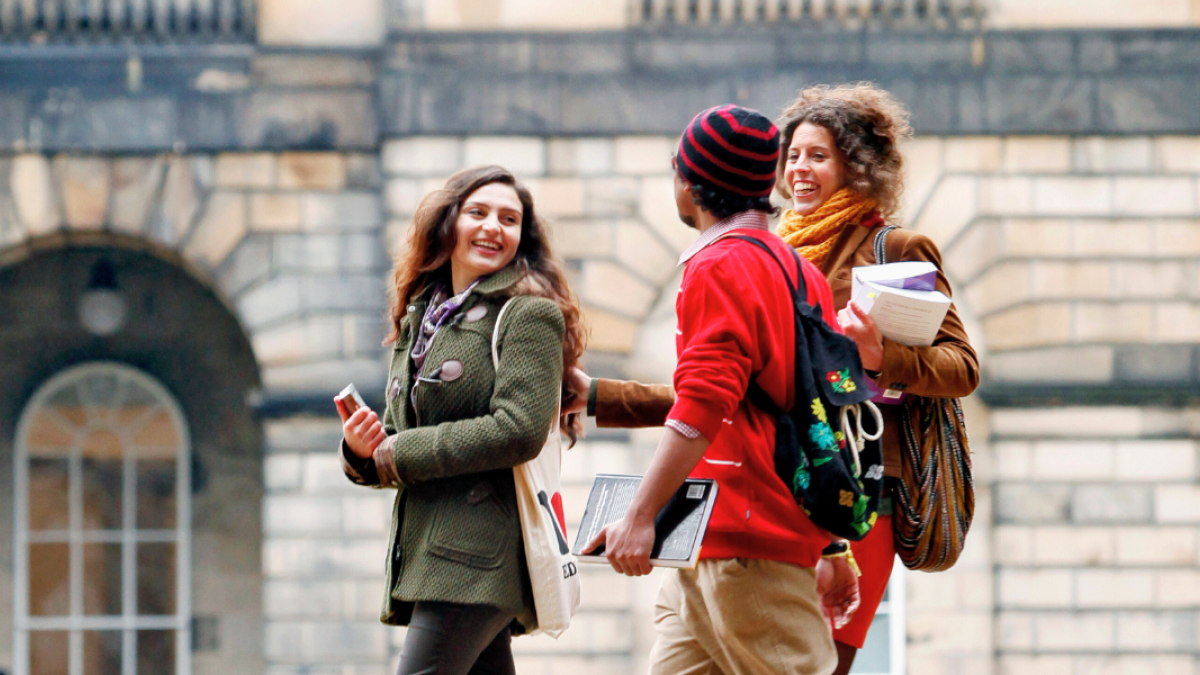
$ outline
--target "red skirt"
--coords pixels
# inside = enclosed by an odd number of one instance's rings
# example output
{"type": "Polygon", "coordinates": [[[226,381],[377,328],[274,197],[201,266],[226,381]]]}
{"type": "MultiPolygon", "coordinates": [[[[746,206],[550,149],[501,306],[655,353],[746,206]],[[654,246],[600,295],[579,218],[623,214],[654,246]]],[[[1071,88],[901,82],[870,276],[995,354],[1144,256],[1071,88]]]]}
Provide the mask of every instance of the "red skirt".
{"type": "Polygon", "coordinates": [[[834,640],[861,650],[887,586],[893,567],[895,551],[891,516],[880,516],[871,530],[863,540],[851,543],[851,549],[862,574],[859,579],[860,606],[848,624],[832,632],[834,640]]]}

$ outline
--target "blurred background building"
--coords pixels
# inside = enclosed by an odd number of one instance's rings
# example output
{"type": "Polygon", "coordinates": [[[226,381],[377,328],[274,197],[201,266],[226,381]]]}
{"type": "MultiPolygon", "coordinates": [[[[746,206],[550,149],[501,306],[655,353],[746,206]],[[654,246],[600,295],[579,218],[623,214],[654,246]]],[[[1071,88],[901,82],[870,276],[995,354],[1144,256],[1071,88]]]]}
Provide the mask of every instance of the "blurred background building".
{"type": "MultiPolygon", "coordinates": [[[[421,196],[459,167],[494,161],[510,167],[532,187],[594,331],[586,364],[595,374],[670,381],[676,256],[694,235],[675,219],[669,158],[677,133],[697,110],[731,101],[774,114],[805,84],[872,80],[896,93],[914,111],[903,222],[937,240],[986,374],[969,406],[979,506],[965,557],[949,574],[898,574],[856,672],[895,675],[1194,675],[1200,672],[1200,357],[1200,2],[1191,0],[340,0],[0,0],[0,514],[0,582],[0,672],[18,675],[376,675],[392,672],[404,632],[377,623],[391,495],[353,488],[342,476],[333,451],[341,432],[329,398],[351,380],[376,403],[385,385],[384,317],[388,262],[421,196]]],[[[565,637],[516,640],[522,674],[644,673],[659,575],[630,581],[604,568],[584,568],[585,604],[565,637]]],[[[577,518],[594,472],[642,472],[658,432],[593,432],[567,456],[568,514],[577,518]]]]}

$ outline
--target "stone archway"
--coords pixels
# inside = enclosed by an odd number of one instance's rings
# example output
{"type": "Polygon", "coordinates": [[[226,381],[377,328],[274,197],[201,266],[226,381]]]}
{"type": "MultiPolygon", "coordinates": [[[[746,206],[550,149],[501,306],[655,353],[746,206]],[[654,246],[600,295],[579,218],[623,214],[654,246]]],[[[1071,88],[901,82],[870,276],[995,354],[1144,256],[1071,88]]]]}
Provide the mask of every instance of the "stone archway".
{"type": "MultiPolygon", "coordinates": [[[[192,662],[262,664],[262,576],[263,430],[247,402],[262,387],[259,371],[248,336],[227,304],[176,254],[138,238],[108,233],[65,233],[33,239],[0,255],[0,374],[0,499],[13,501],[13,440],[18,415],[37,388],[60,372],[100,360],[132,367],[161,383],[179,405],[191,437],[190,482],[192,615],[196,620],[200,648],[192,662]],[[92,290],[101,263],[111,271],[105,289],[118,294],[127,309],[113,332],[90,332],[81,316],[82,299],[92,290]],[[220,635],[239,636],[221,642],[220,635]]],[[[0,576],[10,579],[13,570],[12,519],[0,521],[0,576]]],[[[0,659],[11,653],[11,613],[0,617],[0,659]]],[[[9,594],[11,583],[0,583],[0,593],[9,594]]]]}
{"type": "Polygon", "coordinates": [[[173,253],[223,296],[251,338],[268,393],[306,396],[313,390],[340,389],[349,377],[365,392],[382,391],[384,277],[389,263],[383,248],[377,158],[366,154],[292,152],[125,156],[19,154],[0,158],[0,249],[21,250],[25,242],[51,235],[123,235],[173,253]]]}

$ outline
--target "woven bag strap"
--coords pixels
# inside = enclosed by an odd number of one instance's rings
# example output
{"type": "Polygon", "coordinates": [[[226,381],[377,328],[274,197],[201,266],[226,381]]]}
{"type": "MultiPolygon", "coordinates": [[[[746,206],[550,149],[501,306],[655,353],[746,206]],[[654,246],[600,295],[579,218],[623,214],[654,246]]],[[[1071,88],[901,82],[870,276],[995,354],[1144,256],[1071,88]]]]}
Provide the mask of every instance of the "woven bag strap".
{"type": "Polygon", "coordinates": [[[887,260],[886,249],[886,245],[887,235],[892,231],[899,228],[892,224],[881,229],[876,235],[874,241],[874,251],[877,264],[886,264],[887,260]]]}

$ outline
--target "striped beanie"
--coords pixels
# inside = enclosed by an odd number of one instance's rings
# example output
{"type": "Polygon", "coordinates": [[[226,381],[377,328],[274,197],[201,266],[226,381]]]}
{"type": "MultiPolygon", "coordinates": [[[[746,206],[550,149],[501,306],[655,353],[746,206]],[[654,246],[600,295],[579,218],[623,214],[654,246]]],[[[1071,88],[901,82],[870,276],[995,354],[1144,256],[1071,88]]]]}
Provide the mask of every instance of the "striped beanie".
{"type": "Polygon", "coordinates": [[[780,134],[775,125],[758,111],[729,104],[708,109],[696,115],[681,136],[676,165],[678,173],[688,182],[748,197],[768,197],[775,185],[775,169],[780,150],[780,134]]]}

